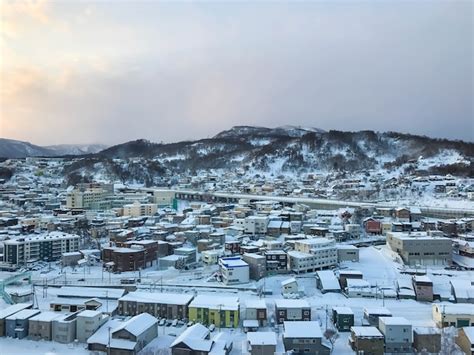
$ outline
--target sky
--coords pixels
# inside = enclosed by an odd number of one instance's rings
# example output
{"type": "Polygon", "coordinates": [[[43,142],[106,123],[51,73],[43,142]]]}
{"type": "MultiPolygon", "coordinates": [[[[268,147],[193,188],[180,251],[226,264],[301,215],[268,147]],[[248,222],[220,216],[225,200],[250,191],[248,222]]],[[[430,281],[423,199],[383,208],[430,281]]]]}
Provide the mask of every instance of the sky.
{"type": "Polygon", "coordinates": [[[277,126],[292,125],[317,127],[321,129],[395,131],[474,141],[473,1],[347,1],[257,2],[111,1],[40,1],[0,1],[0,137],[29,141],[36,144],[95,143],[114,144],[141,138],[157,142],[169,142],[210,137],[235,125],[277,126]]]}

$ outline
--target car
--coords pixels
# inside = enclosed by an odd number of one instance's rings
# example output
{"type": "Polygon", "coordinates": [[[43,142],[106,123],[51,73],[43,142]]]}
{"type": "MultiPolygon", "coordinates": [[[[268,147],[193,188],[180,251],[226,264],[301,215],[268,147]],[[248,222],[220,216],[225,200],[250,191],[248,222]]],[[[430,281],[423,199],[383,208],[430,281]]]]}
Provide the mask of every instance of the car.
{"type": "Polygon", "coordinates": [[[211,324],[208,328],[210,332],[213,332],[215,329],[216,328],[214,324],[211,324]]]}
{"type": "Polygon", "coordinates": [[[193,325],[195,323],[193,321],[189,321],[187,324],[187,327],[189,327],[193,325]]]}
{"type": "Polygon", "coordinates": [[[159,326],[164,326],[166,321],[165,317],[164,319],[163,317],[159,322],[159,326]]]}
{"type": "Polygon", "coordinates": [[[176,318],[174,321],[173,319],[172,326],[175,327],[178,325],[178,321],[176,318]]]}
{"type": "Polygon", "coordinates": [[[168,320],[167,319],[166,324],[167,327],[171,326],[172,322],[172,320],[168,320]]]}

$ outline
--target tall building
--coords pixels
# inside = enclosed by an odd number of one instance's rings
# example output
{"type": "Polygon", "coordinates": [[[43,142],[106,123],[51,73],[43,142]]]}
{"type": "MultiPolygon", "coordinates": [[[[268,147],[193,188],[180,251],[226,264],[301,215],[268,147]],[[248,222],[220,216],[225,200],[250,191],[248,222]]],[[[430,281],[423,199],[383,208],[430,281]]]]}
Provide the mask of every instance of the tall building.
{"type": "Polygon", "coordinates": [[[80,236],[61,232],[51,232],[39,235],[30,235],[25,237],[21,237],[4,241],[4,247],[3,262],[16,266],[25,265],[31,262],[40,261],[55,261],[60,259],[62,254],[79,250],[79,244],[80,236]]]}
{"type": "Polygon", "coordinates": [[[113,195],[114,191],[113,188],[113,184],[104,184],[93,183],[89,184],[79,184],[72,190],[67,192],[66,199],[66,208],[70,208],[72,209],[76,208],[91,209],[101,209],[109,206],[111,202],[106,201],[106,197],[113,195]]]}

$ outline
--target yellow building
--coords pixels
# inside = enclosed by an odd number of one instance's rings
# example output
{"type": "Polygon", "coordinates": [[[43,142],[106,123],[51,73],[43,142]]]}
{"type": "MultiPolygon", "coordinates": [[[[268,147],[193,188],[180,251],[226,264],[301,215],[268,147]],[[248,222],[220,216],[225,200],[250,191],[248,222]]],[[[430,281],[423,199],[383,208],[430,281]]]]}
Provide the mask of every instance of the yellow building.
{"type": "Polygon", "coordinates": [[[444,303],[442,304],[432,304],[432,312],[433,320],[438,327],[445,327],[452,326],[460,328],[460,327],[473,326],[474,324],[474,307],[470,304],[457,303],[457,304],[444,303]]]}
{"type": "Polygon", "coordinates": [[[188,308],[189,312],[189,320],[196,322],[200,322],[207,325],[213,324],[217,327],[237,328],[239,325],[239,301],[238,297],[230,297],[207,295],[199,295],[191,302],[188,308]]]}

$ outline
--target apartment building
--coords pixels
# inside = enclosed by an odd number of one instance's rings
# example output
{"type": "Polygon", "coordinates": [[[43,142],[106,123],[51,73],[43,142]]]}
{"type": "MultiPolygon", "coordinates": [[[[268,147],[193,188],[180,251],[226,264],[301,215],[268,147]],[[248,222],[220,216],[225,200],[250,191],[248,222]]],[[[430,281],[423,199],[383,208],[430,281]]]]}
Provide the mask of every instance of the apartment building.
{"type": "MultiPolygon", "coordinates": [[[[313,270],[320,269],[338,264],[338,254],[335,240],[324,238],[312,238],[308,239],[299,240],[295,241],[295,250],[302,253],[311,254],[314,256],[314,260],[309,260],[310,268],[313,270]]],[[[304,264],[308,264],[305,261],[304,264]]]]}
{"type": "Polygon", "coordinates": [[[398,253],[406,265],[414,265],[418,264],[425,265],[449,265],[452,261],[452,241],[448,238],[439,235],[439,233],[430,231],[428,232],[414,232],[410,233],[400,232],[395,232],[387,233],[387,244],[392,250],[398,253]]]}
{"type": "Polygon", "coordinates": [[[108,202],[105,201],[106,198],[114,194],[113,184],[102,184],[92,183],[90,184],[80,184],[76,186],[73,190],[67,192],[66,197],[66,208],[75,209],[79,208],[84,209],[101,209],[104,207],[111,207],[108,202]]]}
{"type": "Polygon", "coordinates": [[[411,323],[406,319],[402,317],[379,317],[379,329],[385,338],[385,351],[391,353],[407,353],[411,352],[412,348],[413,340],[413,332],[411,323]]]}
{"type": "Polygon", "coordinates": [[[4,241],[4,245],[3,262],[7,263],[13,266],[24,266],[31,262],[40,261],[53,261],[60,260],[63,253],[75,252],[79,250],[79,245],[80,237],[77,235],[54,231],[52,232],[39,235],[32,235],[11,239],[4,241]]]}
{"type": "Polygon", "coordinates": [[[96,330],[100,328],[109,318],[109,316],[99,311],[93,310],[84,310],[77,315],[76,321],[76,325],[77,329],[76,332],[77,340],[82,343],[87,342],[87,339],[94,334],[96,330]]]}
{"type": "Polygon", "coordinates": [[[189,320],[206,324],[213,324],[217,327],[226,327],[237,328],[239,324],[239,319],[240,309],[238,297],[228,296],[198,295],[189,305],[189,320]]]}
{"type": "Polygon", "coordinates": [[[122,215],[125,216],[137,217],[146,216],[150,216],[154,215],[157,211],[158,209],[158,205],[153,203],[141,203],[138,201],[136,201],[131,204],[125,204],[122,209],[122,215]]]}

